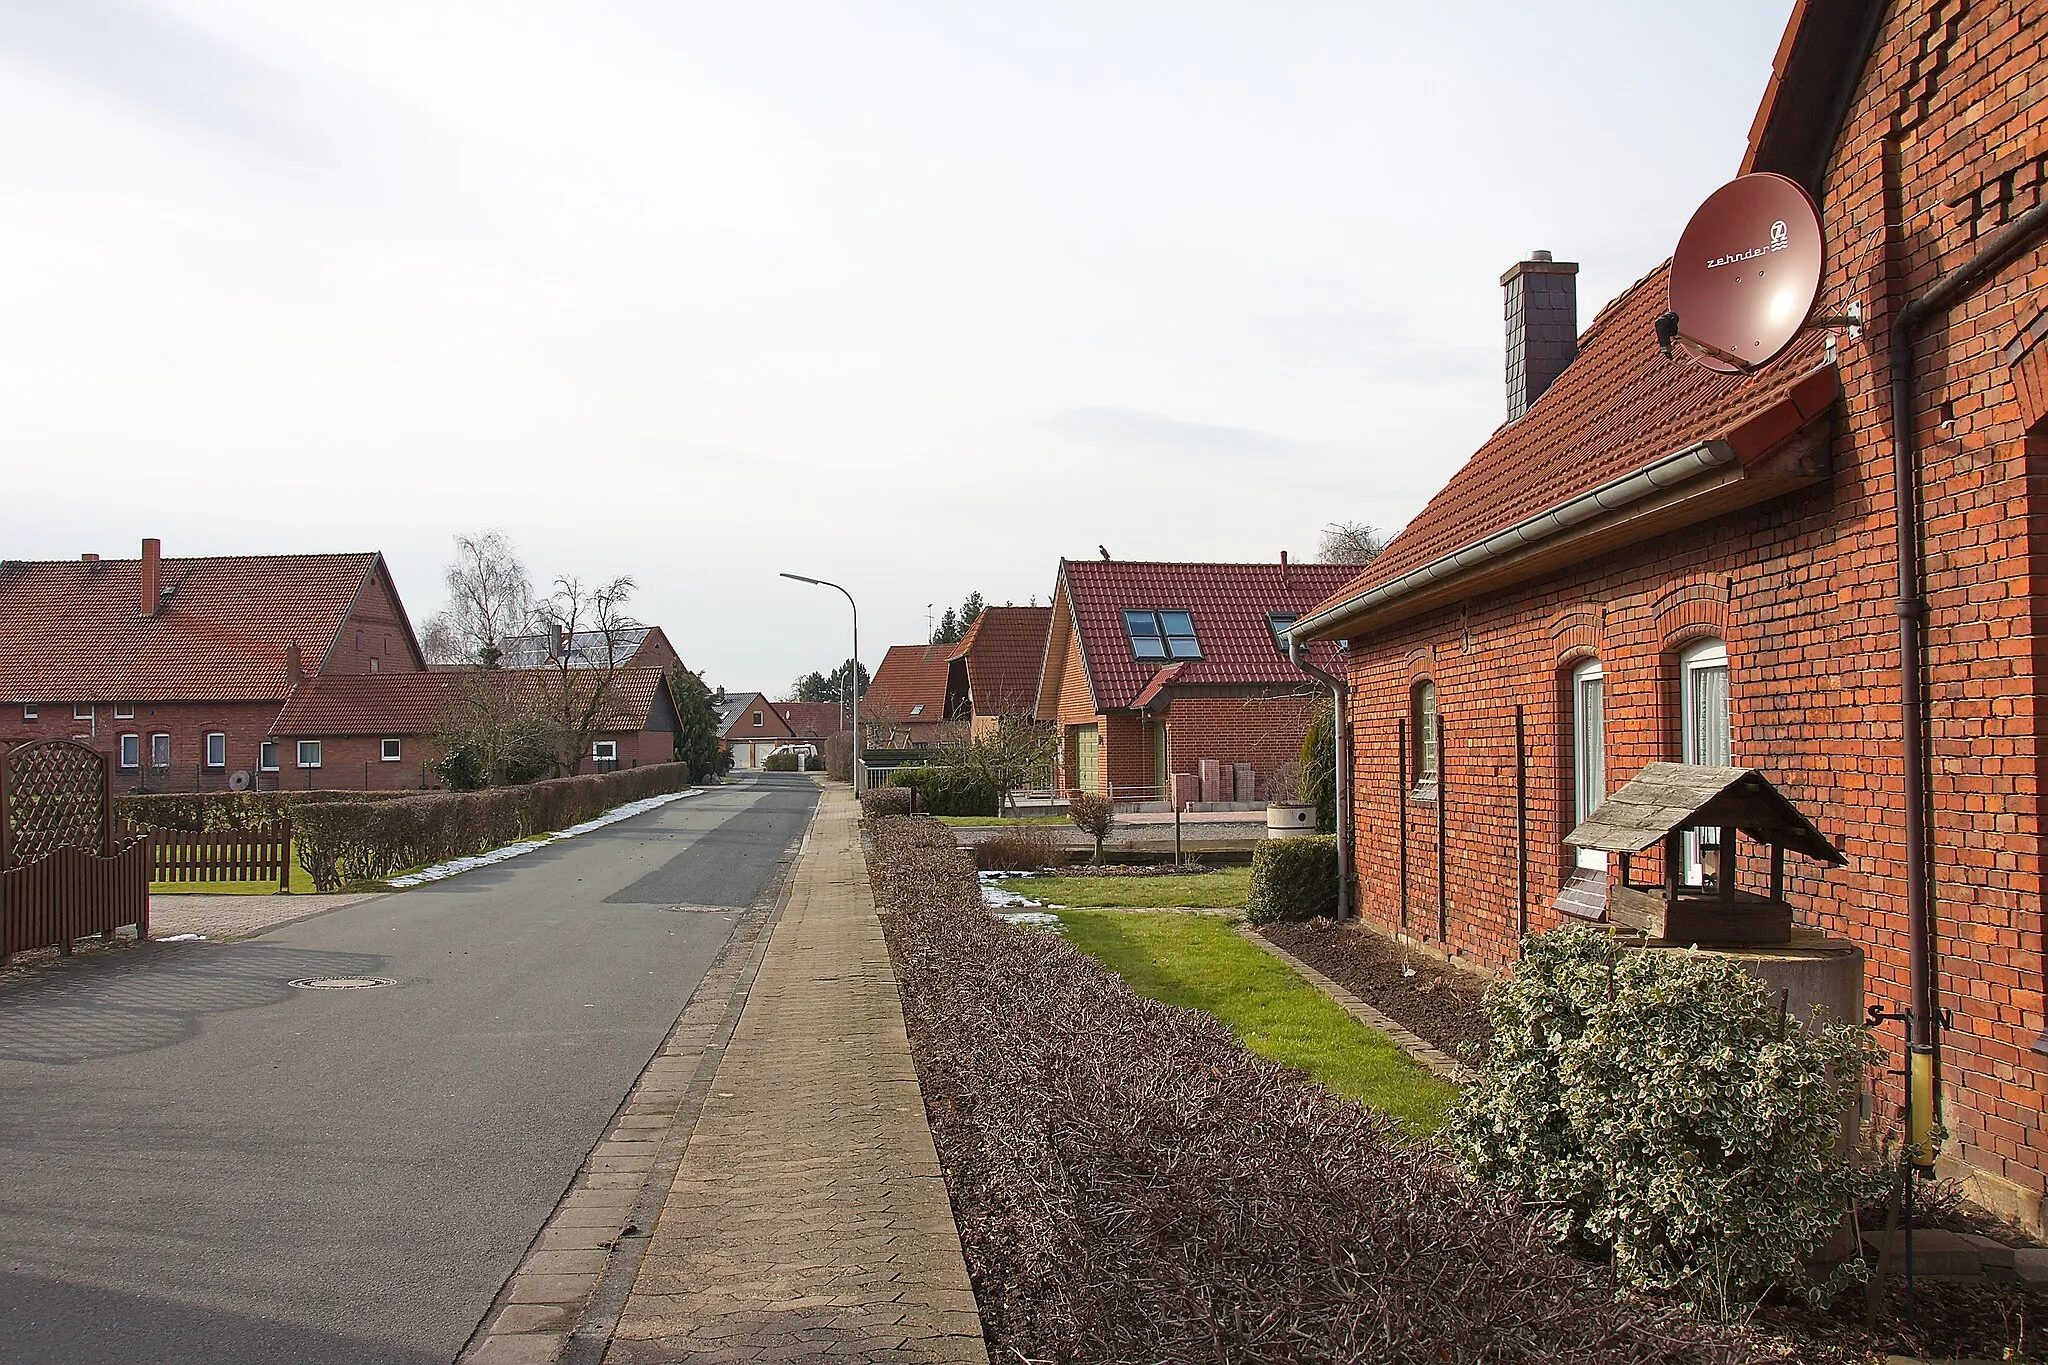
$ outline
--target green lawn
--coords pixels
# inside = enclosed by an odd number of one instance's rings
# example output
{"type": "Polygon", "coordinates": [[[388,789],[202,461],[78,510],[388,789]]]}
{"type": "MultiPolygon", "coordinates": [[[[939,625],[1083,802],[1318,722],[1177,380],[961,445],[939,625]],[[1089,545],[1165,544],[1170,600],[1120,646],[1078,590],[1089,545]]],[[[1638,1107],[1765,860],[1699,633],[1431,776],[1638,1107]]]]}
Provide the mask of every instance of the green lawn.
{"type": "Polygon", "coordinates": [[[966,826],[977,827],[1034,825],[1055,826],[1068,824],[1067,817],[1060,815],[1041,815],[1037,816],[1009,817],[944,816],[934,817],[942,823],[951,826],[966,826]]]}
{"type": "Polygon", "coordinates": [[[1286,965],[1234,932],[1227,921],[1214,916],[1062,911],[1057,913],[1071,942],[1119,974],[1136,991],[1154,999],[1207,1012],[1224,1022],[1254,1054],[1301,1068],[1331,1090],[1387,1112],[1423,1134],[1437,1130],[1456,1091],[1399,1050],[1382,1035],[1357,1021],[1286,965]]]}
{"type": "Polygon", "coordinates": [[[1004,889],[1020,893],[1034,900],[1076,908],[1187,908],[1242,909],[1249,891],[1250,868],[1246,866],[1199,874],[1156,877],[1032,877],[1003,881],[1004,889]]]}

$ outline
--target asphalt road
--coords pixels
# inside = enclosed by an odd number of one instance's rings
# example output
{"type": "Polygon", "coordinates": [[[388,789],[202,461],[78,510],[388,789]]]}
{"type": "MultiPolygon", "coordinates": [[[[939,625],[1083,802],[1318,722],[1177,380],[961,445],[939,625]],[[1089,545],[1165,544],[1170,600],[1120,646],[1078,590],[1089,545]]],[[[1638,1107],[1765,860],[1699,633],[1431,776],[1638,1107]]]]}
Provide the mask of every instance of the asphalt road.
{"type": "Polygon", "coordinates": [[[41,972],[0,991],[0,1360],[48,1362],[450,1362],[461,1349],[728,936],[734,912],[770,890],[816,803],[809,779],[770,777],[688,799],[526,857],[336,911],[240,944],[153,944],[41,972]],[[292,989],[294,978],[392,977],[394,987],[350,990],[292,989]]]}

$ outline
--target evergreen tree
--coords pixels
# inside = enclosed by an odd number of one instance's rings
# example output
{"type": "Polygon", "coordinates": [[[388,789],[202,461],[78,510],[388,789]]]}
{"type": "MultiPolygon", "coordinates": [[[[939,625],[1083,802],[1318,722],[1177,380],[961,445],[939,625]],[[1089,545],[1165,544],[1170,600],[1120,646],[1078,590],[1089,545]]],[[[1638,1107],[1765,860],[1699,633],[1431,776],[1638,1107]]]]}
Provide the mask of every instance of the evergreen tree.
{"type": "Polygon", "coordinates": [[[669,669],[669,683],[679,720],[676,736],[676,760],[686,765],[689,781],[697,783],[723,774],[731,765],[731,754],[721,748],[718,716],[712,705],[712,695],[700,676],[677,662],[669,669]]]}
{"type": "Polygon", "coordinates": [[[939,619],[931,637],[930,643],[939,644],[957,643],[964,638],[986,605],[983,596],[978,591],[970,593],[959,609],[949,607],[939,619]]]}

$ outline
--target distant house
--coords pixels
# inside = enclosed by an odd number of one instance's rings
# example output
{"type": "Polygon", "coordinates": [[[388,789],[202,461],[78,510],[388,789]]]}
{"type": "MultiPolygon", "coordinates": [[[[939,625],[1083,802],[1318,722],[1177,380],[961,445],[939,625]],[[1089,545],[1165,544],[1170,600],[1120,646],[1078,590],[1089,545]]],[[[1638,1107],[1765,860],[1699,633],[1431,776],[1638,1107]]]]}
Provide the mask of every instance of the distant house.
{"type": "Polygon", "coordinates": [[[732,755],[734,769],[756,769],[775,748],[788,744],[813,743],[822,748],[824,741],[845,728],[843,708],[835,702],[810,703],[769,701],[763,693],[729,693],[723,703],[713,701],[722,721],[721,742],[732,755]]]}
{"type": "Polygon", "coordinates": [[[948,664],[945,712],[948,716],[967,715],[974,737],[993,732],[1004,715],[1031,716],[1035,710],[1038,684],[1042,673],[1052,615],[1052,607],[985,607],[954,650],[948,664]]]}
{"type": "MultiPolygon", "coordinates": [[[[1290,563],[1283,557],[1279,563],[1171,563],[1097,560],[1061,560],[1034,713],[1061,728],[1060,784],[1064,789],[1096,792],[1120,801],[1164,800],[1172,774],[1199,776],[1213,763],[1200,800],[1264,799],[1273,771],[1297,757],[1308,719],[1326,691],[1287,659],[1284,631],[1357,573],[1347,566],[1290,563]],[[1255,789],[1240,794],[1233,781],[1237,765],[1249,765],[1255,789]]],[[[1333,671],[1341,667],[1334,644],[1314,645],[1310,661],[1333,671]]]]}
{"type": "Polygon", "coordinates": [[[637,626],[612,632],[609,638],[602,631],[579,631],[566,638],[559,633],[538,633],[504,637],[498,643],[500,655],[496,666],[502,669],[533,669],[554,667],[565,658],[570,668],[665,668],[680,661],[677,653],[659,626],[637,626]]]}
{"type": "MultiPolygon", "coordinates": [[[[271,733],[283,765],[282,784],[317,789],[398,789],[442,785],[432,767],[446,756],[434,737],[442,724],[474,700],[508,692],[527,705],[546,708],[556,696],[557,679],[544,670],[471,669],[396,676],[310,677],[300,681],[277,715],[271,733]]],[[[673,762],[679,720],[664,667],[637,667],[616,670],[587,750],[578,757],[583,774],[673,762]]]]}
{"type": "Polygon", "coordinates": [[[280,708],[302,679],[418,675],[428,667],[382,555],[371,553],[163,558],[159,540],[146,539],[137,560],[105,560],[89,553],[74,561],[0,561],[0,746],[50,738],[78,738],[113,757],[117,789],[224,790],[239,773],[253,786],[273,787],[290,765],[271,737],[280,708]]]}
{"type": "Polygon", "coordinates": [[[967,730],[969,717],[963,694],[955,710],[949,710],[948,684],[951,661],[959,646],[955,644],[895,645],[888,649],[861,702],[861,719],[867,747],[924,749],[967,730]]]}

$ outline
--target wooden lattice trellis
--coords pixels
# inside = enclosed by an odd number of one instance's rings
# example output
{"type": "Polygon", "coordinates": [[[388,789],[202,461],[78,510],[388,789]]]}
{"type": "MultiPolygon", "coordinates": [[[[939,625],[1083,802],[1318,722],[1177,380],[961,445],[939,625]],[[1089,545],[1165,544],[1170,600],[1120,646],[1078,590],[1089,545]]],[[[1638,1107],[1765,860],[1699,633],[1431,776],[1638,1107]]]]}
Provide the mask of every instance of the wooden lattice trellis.
{"type": "Polygon", "coordinates": [[[0,871],[22,867],[64,848],[75,848],[100,856],[112,855],[111,777],[108,756],[70,740],[46,740],[19,746],[0,759],[0,871]]]}

